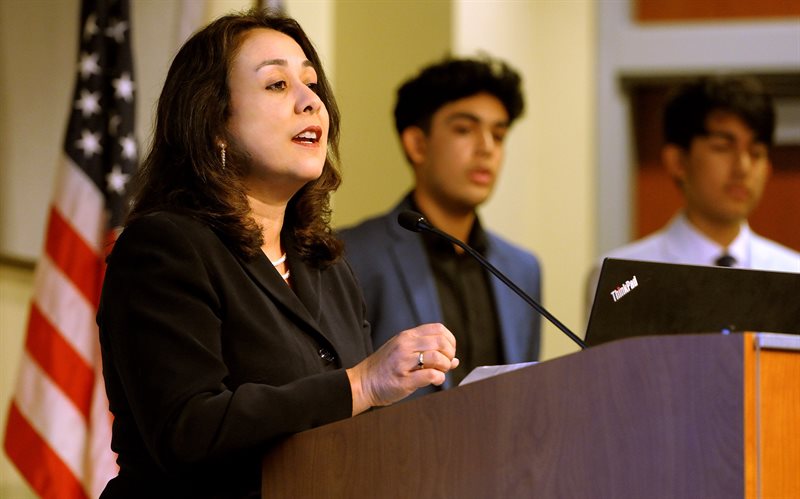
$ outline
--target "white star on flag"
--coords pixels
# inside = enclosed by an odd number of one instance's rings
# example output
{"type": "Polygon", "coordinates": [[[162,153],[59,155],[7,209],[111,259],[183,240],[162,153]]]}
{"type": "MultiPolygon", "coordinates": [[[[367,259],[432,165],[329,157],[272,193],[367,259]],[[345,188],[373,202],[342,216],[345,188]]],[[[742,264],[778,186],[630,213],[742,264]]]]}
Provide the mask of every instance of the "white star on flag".
{"type": "Polygon", "coordinates": [[[136,142],[132,134],[128,134],[130,135],[120,138],[120,145],[122,149],[122,155],[124,158],[134,160],[137,156],[137,147],[136,142]]]}
{"type": "Polygon", "coordinates": [[[121,77],[113,80],[112,84],[115,90],[115,97],[120,98],[127,102],[131,101],[133,97],[134,84],[129,73],[126,72],[121,75],[121,77]]]}
{"type": "Polygon", "coordinates": [[[114,38],[116,42],[121,43],[125,40],[125,32],[127,29],[127,23],[123,21],[117,21],[112,23],[112,25],[105,30],[105,34],[110,37],[114,38]]]}
{"type": "Polygon", "coordinates": [[[126,185],[131,175],[123,173],[119,165],[115,164],[110,172],[106,175],[107,187],[109,191],[113,191],[119,194],[124,194],[126,185]]]}
{"type": "Polygon", "coordinates": [[[91,54],[83,53],[79,64],[81,77],[85,79],[89,78],[91,75],[95,75],[100,74],[100,68],[98,64],[98,60],[99,58],[97,54],[91,54]]]}
{"type": "Polygon", "coordinates": [[[81,90],[81,95],[80,99],[76,101],[75,107],[82,112],[83,117],[88,117],[94,114],[98,114],[100,111],[100,102],[99,104],[100,95],[94,92],[90,92],[86,90],[81,90]]]}
{"type": "Polygon", "coordinates": [[[87,130],[83,130],[81,138],[76,143],[76,148],[83,150],[85,156],[91,157],[95,154],[99,154],[102,150],[102,146],[100,142],[100,133],[92,133],[87,130]]]}

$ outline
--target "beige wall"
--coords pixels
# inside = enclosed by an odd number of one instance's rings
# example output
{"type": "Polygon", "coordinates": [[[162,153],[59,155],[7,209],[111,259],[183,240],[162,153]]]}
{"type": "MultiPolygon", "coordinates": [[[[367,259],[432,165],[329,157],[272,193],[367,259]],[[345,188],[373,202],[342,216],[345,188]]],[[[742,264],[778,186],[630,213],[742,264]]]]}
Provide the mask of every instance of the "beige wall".
{"type": "Polygon", "coordinates": [[[52,190],[54,166],[60,149],[73,85],[71,75],[76,58],[77,42],[76,38],[79,7],[78,0],[29,2],[22,0],[1,0],[0,5],[0,165],[0,251],[10,256],[30,258],[41,248],[42,234],[47,207],[45,200],[49,199],[52,190]]]}
{"type": "MultiPolygon", "coordinates": [[[[32,294],[33,272],[27,269],[0,263],[0,438],[4,435],[10,401],[16,379],[17,367],[24,343],[24,332],[27,320],[29,303],[32,294]]],[[[34,496],[9,461],[3,450],[0,454],[0,497],[10,499],[22,499],[34,496]]]]}
{"type": "Polygon", "coordinates": [[[399,83],[413,74],[423,65],[441,57],[451,49],[451,10],[449,1],[413,2],[372,2],[337,2],[334,16],[336,93],[343,116],[341,155],[344,183],[334,198],[334,223],[339,227],[349,225],[373,214],[384,211],[394,204],[411,185],[410,168],[403,157],[394,129],[393,116],[394,95],[399,83]]]}

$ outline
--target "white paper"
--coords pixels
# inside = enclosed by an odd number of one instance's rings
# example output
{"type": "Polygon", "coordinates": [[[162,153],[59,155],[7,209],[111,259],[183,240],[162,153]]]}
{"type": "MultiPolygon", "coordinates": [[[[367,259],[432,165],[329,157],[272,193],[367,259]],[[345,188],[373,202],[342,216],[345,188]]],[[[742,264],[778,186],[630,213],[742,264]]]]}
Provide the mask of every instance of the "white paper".
{"type": "Polygon", "coordinates": [[[459,386],[481,380],[529,366],[537,364],[537,361],[528,362],[512,364],[485,366],[480,366],[472,370],[459,384],[459,386]]]}

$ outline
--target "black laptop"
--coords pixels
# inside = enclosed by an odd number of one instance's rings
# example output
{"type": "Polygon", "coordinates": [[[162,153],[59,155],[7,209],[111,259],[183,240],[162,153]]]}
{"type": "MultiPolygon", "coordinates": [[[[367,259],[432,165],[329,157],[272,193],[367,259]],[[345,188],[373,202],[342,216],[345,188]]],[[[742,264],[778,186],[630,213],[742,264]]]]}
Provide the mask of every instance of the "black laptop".
{"type": "Polygon", "coordinates": [[[672,264],[607,258],[603,262],[584,341],[590,346],[633,336],[720,332],[724,333],[749,331],[800,334],[800,274],[795,273],[703,266],[672,264]]]}

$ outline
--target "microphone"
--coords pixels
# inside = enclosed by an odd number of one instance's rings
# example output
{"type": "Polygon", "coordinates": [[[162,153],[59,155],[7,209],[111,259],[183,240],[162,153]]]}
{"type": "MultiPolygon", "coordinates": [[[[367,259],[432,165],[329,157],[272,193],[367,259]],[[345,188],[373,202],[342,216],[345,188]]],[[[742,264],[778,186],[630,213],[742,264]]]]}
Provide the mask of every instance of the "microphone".
{"type": "Polygon", "coordinates": [[[565,334],[582,349],[586,349],[586,344],[568,328],[502,273],[475,250],[463,242],[448,234],[438,229],[427,221],[425,217],[419,213],[412,211],[404,211],[398,214],[398,224],[411,232],[429,232],[443,238],[460,247],[488,270],[538,312],[565,334]]]}

